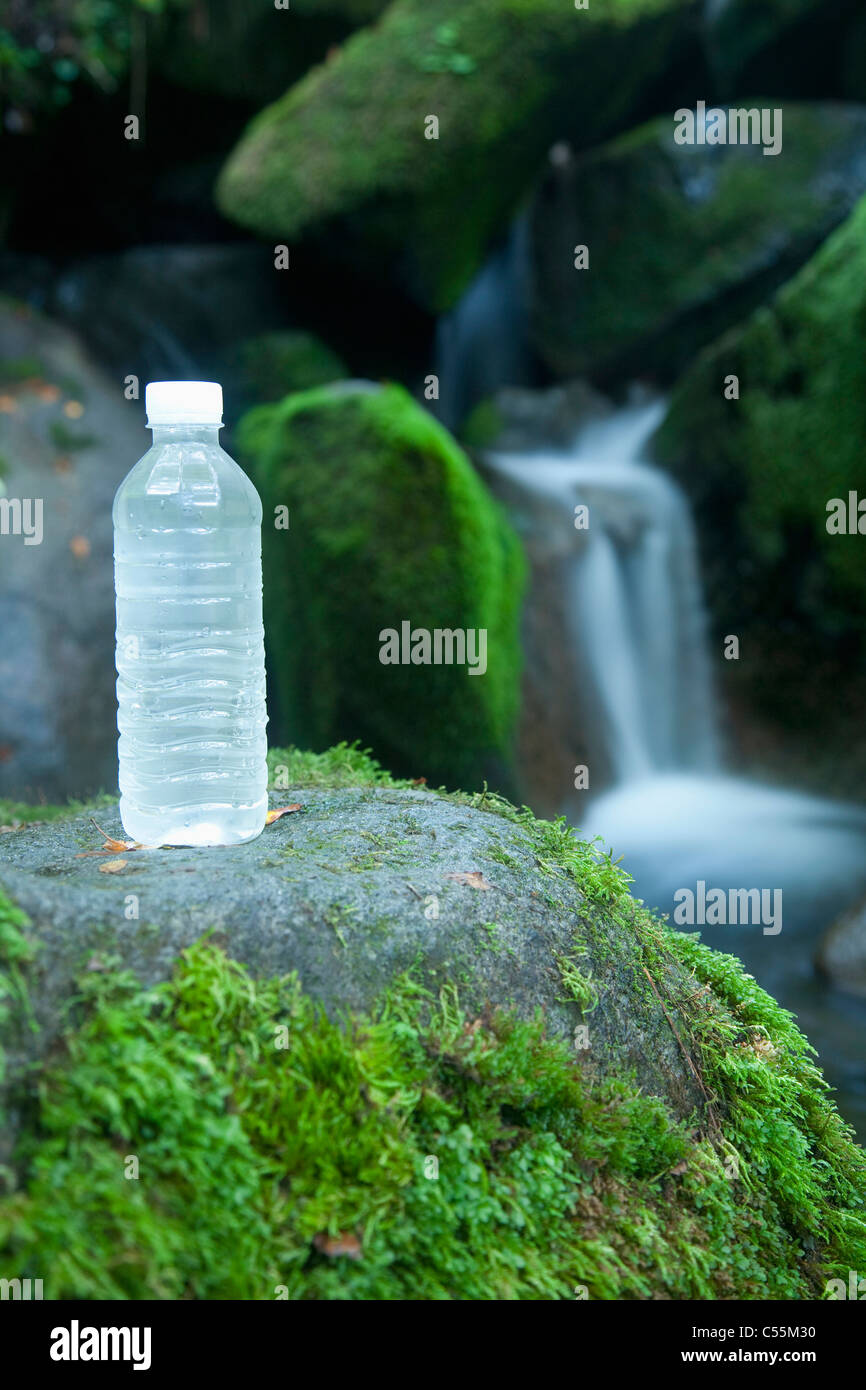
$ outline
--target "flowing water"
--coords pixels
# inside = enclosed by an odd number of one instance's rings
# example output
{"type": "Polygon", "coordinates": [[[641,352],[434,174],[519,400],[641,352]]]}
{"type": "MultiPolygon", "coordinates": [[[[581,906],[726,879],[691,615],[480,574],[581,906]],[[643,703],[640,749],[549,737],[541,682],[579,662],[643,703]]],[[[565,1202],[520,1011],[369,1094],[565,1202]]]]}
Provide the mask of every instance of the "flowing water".
{"type": "Polygon", "coordinates": [[[866,1003],[841,995],[816,977],[812,962],[819,935],[835,916],[866,889],[866,810],[761,784],[722,772],[695,539],[687,502],[671,480],[644,461],[643,448],[665,412],[659,399],[630,405],[581,429],[570,450],[490,454],[487,464],[549,518],[558,516],[574,550],[564,567],[566,625],[579,687],[574,696],[585,743],[605,750],[616,784],[597,798],[578,792],[567,810],[582,836],[600,838],[635,878],[634,892],[652,907],[672,916],[682,890],[753,890],[767,890],[767,903],[777,903],[781,930],[764,915],[744,925],[683,924],[713,946],[737,954],[768,990],[795,1013],[818,1051],[846,1116],[866,1135],[866,1003]],[[588,507],[587,529],[574,530],[575,507],[588,507]]]}
{"type": "Polygon", "coordinates": [[[503,384],[531,384],[533,377],[527,330],[528,218],[524,213],[514,220],[504,244],[490,256],[453,310],[437,322],[434,365],[441,384],[437,415],[449,429],[456,430],[473,406],[496,391],[503,384]]]}

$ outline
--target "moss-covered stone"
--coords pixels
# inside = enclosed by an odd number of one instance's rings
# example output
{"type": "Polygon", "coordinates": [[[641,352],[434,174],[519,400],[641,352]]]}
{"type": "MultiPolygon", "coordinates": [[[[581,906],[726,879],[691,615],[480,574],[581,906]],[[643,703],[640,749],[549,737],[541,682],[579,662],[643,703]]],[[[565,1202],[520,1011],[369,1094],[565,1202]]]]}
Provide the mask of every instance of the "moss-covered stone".
{"type": "Polygon", "coordinates": [[[708,594],[716,635],[739,634],[740,660],[724,664],[736,705],[776,728],[787,771],[855,796],[863,794],[862,712],[866,691],[866,567],[863,562],[864,536],[828,532],[828,502],[866,493],[866,199],[799,274],[742,328],[732,332],[704,353],[679,385],[653,447],[656,458],[675,473],[694,501],[708,594]],[[725,399],[726,379],[739,379],[740,400],[725,399]]]}
{"type": "Polygon", "coordinates": [[[569,132],[586,145],[624,125],[649,90],[692,39],[693,8],[684,0],[610,0],[584,10],[553,0],[395,0],[377,24],[352,36],[339,52],[257,117],[225,166],[218,187],[218,201],[228,216],[263,236],[294,241],[311,232],[325,240],[330,250],[374,274],[395,279],[436,312],[452,304],[478,267],[492,236],[507,223],[552,140],[569,132]],[[439,120],[439,139],[424,138],[430,116],[439,120]]]}
{"type": "MultiPolygon", "coordinates": [[[[862,107],[831,104],[798,105],[787,102],[783,106],[782,153],[768,158],[760,145],[676,145],[672,116],[662,117],[582,158],[561,161],[552,166],[536,195],[532,216],[533,280],[532,329],[537,348],[552,370],[563,377],[587,374],[600,378],[644,373],[650,364],[670,377],[692,359],[694,352],[752,311],[800,267],[847,214],[866,187],[866,112],[862,107]],[[574,247],[583,244],[589,248],[589,270],[576,270],[574,247]]],[[[737,108],[755,109],[767,103],[742,101],[737,108]]]]}
{"type": "MultiPolygon", "coordinates": [[[[623,873],[560,823],[542,823],[491,796],[439,795],[397,784],[363,754],[344,746],[320,758],[278,749],[270,755],[275,780],[306,808],[237,850],[143,851],[135,888],[160,925],[126,921],[116,907],[130,885],[76,855],[87,824],[79,815],[5,836],[3,878],[12,898],[0,907],[0,1039],[10,1051],[5,1100],[19,1133],[0,1203],[0,1249],[5,1277],[42,1277],[47,1298],[553,1299],[822,1298],[828,1280],[866,1266],[866,1160],[835,1111],[795,1024],[732,959],[670,930],[632,899],[623,873]],[[366,833],[378,834],[380,865],[351,901],[328,865],[351,857],[366,833]],[[485,893],[446,878],[469,864],[495,886],[485,893]],[[423,894],[436,883],[442,911],[432,917],[406,884],[423,894]],[[196,921],[188,887],[197,877],[205,915],[196,921]],[[405,863],[390,863],[403,838],[405,863]],[[287,867],[262,864],[266,851],[287,867]]],[[[103,815],[109,833],[118,825],[116,809],[103,815]]]]}
{"type": "Polygon", "coordinates": [[[360,737],[399,772],[454,786],[507,785],[519,684],[518,620],[525,568],[519,544],[465,455],[441,426],[400,387],[345,383],[287,397],[282,403],[253,410],[240,423],[238,448],[251,465],[266,511],[263,546],[269,667],[275,678],[284,726],[298,743],[322,750],[337,739],[360,737]],[[487,672],[471,675],[469,665],[384,665],[379,658],[385,629],[400,631],[403,620],[418,628],[487,631],[487,672]],[[290,529],[276,529],[271,520],[278,506],[290,508],[290,529]]]}
{"type": "Polygon", "coordinates": [[[246,409],[249,405],[279,401],[290,392],[303,391],[346,378],[349,372],[341,358],[312,333],[299,329],[275,331],[247,339],[236,345],[229,357],[227,367],[234,380],[234,390],[246,409]]]}

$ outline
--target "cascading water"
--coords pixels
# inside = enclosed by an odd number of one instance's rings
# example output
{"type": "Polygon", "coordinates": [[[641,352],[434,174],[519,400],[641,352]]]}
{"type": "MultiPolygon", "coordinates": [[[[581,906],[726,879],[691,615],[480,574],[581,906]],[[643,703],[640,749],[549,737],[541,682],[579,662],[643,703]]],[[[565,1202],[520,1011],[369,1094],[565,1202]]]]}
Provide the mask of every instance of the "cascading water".
{"type": "Polygon", "coordinates": [[[717,741],[704,634],[704,618],[690,509],[673,481],[641,460],[642,448],[665,414],[662,399],[630,406],[583,429],[571,451],[530,454],[490,454],[487,465],[562,508],[563,526],[572,528],[573,556],[565,563],[566,611],[569,638],[576,653],[582,708],[619,781],[633,780],[657,769],[713,767],[717,759],[717,741]],[[575,506],[588,507],[587,529],[574,530],[575,506]]]}
{"type": "Polygon", "coordinates": [[[604,750],[615,784],[600,796],[578,792],[567,809],[583,837],[601,839],[634,877],[634,891],[655,909],[672,916],[678,891],[704,884],[722,890],[780,890],[782,931],[771,935],[758,923],[695,926],[710,945],[738,954],[769,990],[797,1013],[821,1053],[849,1117],[866,1129],[866,1073],[863,1066],[866,1013],[860,1000],[828,1000],[813,974],[812,955],[818,932],[866,889],[866,810],[763,785],[721,773],[698,561],[689,507],[674,483],[644,460],[644,447],[665,413],[659,399],[628,406],[582,428],[570,450],[493,453],[485,459],[494,481],[501,480],[523,519],[535,512],[539,533],[563,527],[554,545],[564,588],[564,640],[571,646],[577,683],[574,705],[581,728],[573,731],[594,751],[604,750]],[[574,508],[588,507],[588,527],[574,530],[574,508]]]}
{"type": "Polygon", "coordinates": [[[530,384],[533,378],[527,329],[528,219],[525,213],[517,216],[503,245],[490,256],[453,310],[437,322],[434,363],[440,383],[440,397],[436,413],[448,429],[456,430],[473,406],[503,385],[530,384]]]}

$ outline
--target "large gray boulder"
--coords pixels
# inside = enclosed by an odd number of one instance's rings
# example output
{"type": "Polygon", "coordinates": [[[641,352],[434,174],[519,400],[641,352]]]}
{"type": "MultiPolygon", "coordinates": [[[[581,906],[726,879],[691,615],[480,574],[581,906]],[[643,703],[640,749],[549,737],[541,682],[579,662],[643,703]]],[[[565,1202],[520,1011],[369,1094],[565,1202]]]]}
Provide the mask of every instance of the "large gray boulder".
{"type": "MultiPolygon", "coordinates": [[[[498,815],[419,789],[387,787],[285,789],[277,798],[281,806],[301,801],[302,810],[283,817],[251,843],[230,849],[153,849],[93,856],[103,842],[89,814],[83,812],[55,822],[29,825],[0,837],[0,880],[12,901],[27,913],[40,944],[31,991],[40,1033],[24,1035],[25,1048],[49,1047],[78,974],[102,954],[117,956],[147,984],[167,977],[178,954],[210,929],[226,953],[268,978],[296,969],[306,992],[332,1012],[370,1010],[396,976],[412,967],[432,986],[456,983],[466,1008],[513,1007],[526,1019],[543,1009],[549,1035],[570,1040],[585,1016],[563,978],[561,961],[573,959],[587,983],[586,1005],[600,1001],[587,1017],[591,1046],[578,1055],[603,1075],[634,1071],[647,1092],[664,1097],[681,1116],[703,1100],[660,1001],[647,986],[639,937],[588,901],[571,875],[551,862],[539,869],[539,849],[528,829],[498,815]],[[122,860],[119,872],[102,872],[122,860]],[[482,875],[467,882],[453,875],[482,875]]],[[[108,805],[95,812],[100,827],[112,836],[124,836],[117,809],[108,805]]],[[[672,977],[680,987],[687,977],[671,963],[672,977]]]]}
{"type": "MultiPolygon", "coordinates": [[[[345,743],[322,756],[283,751],[270,755],[280,803],[302,805],[237,850],[102,849],[99,831],[82,812],[0,834],[0,953],[9,970],[0,1016],[6,1122],[0,1154],[9,1189],[0,1195],[0,1256],[8,1278],[45,1269],[45,1297],[459,1299],[821,1297],[833,1270],[862,1267],[863,1155],[835,1113],[792,1021],[733,960],[666,928],[631,897],[619,869],[562,825],[541,822],[486,793],[439,795],[396,782],[345,743]]],[[[116,809],[103,804],[96,815],[105,831],[120,832],[116,809]]]]}
{"type": "Polygon", "coordinates": [[[0,480],[10,507],[7,534],[0,534],[0,608],[4,640],[0,646],[0,796],[56,800],[117,787],[112,501],[116,487],[148,445],[139,406],[125,400],[122,374],[112,381],[95,366],[75,335],[12,301],[0,303],[0,480]],[[13,533],[16,502],[41,503],[41,539],[13,533]]]}

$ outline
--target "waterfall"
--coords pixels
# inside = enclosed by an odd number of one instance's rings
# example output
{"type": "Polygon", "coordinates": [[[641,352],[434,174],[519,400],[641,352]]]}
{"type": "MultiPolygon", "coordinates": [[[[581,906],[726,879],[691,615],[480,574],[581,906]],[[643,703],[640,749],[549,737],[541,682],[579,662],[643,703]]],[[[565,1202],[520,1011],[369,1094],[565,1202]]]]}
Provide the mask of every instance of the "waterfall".
{"type": "MultiPolygon", "coordinates": [[[[550,726],[555,760],[581,748],[590,769],[590,788],[571,791],[570,766],[561,768],[561,804],[579,835],[622,862],[638,899],[671,918],[684,890],[698,894],[699,885],[724,893],[766,893],[779,903],[778,934],[765,932],[766,922],[694,920],[705,943],[738,955],[763,986],[799,1015],[849,1118],[866,1134],[866,1070],[863,1063],[866,1003],[832,995],[815,976],[812,961],[819,932],[866,892],[866,809],[730,775],[721,769],[700,575],[690,508],[674,482],[646,461],[646,444],[665,413],[662,400],[642,400],[583,424],[568,448],[504,448],[484,458],[492,482],[524,536],[535,574],[528,608],[533,661],[568,686],[568,698],[550,700],[571,727],[550,726]],[[588,507],[588,527],[575,530],[575,506],[588,507]],[[544,656],[555,641],[564,649],[550,662],[544,656]]],[[[525,442],[529,420],[539,436],[561,437],[569,402],[514,392],[512,438],[525,442]]],[[[544,719],[544,693],[537,713],[544,719]]]]}
{"type": "MultiPolygon", "coordinates": [[[[645,446],[665,413],[663,399],[638,400],[582,426],[570,449],[492,453],[484,459],[495,478],[511,483],[512,511],[534,517],[539,535],[557,534],[546,553],[555,555],[563,593],[563,639],[571,648],[576,681],[572,738],[592,756],[602,749],[615,782],[608,790],[579,793],[567,806],[582,835],[610,845],[636,879],[636,891],[653,906],[670,913],[674,891],[701,878],[727,890],[755,883],[785,889],[786,932],[813,932],[866,888],[866,810],[773,787],[721,772],[700,575],[690,508],[674,481],[645,461],[645,446]],[[588,528],[574,529],[575,506],[588,507],[588,528]]],[[[737,943],[737,948],[757,966],[762,940],[737,943]]],[[[704,932],[715,945],[723,944],[715,932],[704,932]]],[[[771,961],[777,964],[781,954],[771,945],[771,961]]]]}
{"type": "Polygon", "coordinates": [[[582,428],[570,450],[533,453],[492,453],[485,458],[489,467],[531,494],[557,507],[574,552],[563,560],[567,635],[575,654],[581,714],[602,746],[618,780],[627,781],[661,770],[711,768],[718,758],[715,720],[704,633],[705,624],[693,526],[687,504],[673,481],[643,460],[644,445],[663,417],[665,402],[657,399],[630,405],[582,428]],[[588,507],[587,529],[575,529],[575,507],[588,507]]]}
{"type": "Polygon", "coordinates": [[[530,385],[534,375],[527,328],[527,294],[529,251],[528,216],[524,212],[514,220],[505,242],[486,261],[453,310],[438,321],[435,344],[435,370],[441,384],[437,415],[448,428],[455,431],[475,405],[504,385],[530,385]]]}

